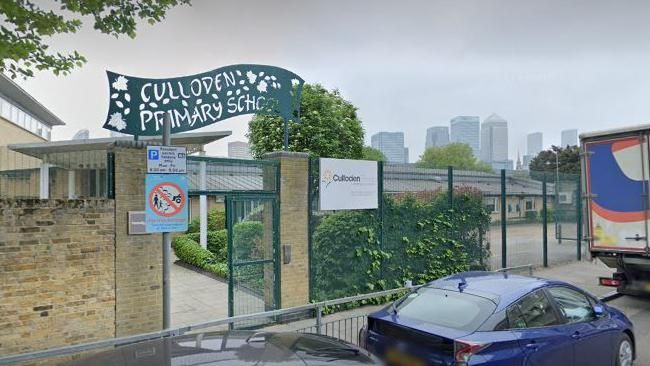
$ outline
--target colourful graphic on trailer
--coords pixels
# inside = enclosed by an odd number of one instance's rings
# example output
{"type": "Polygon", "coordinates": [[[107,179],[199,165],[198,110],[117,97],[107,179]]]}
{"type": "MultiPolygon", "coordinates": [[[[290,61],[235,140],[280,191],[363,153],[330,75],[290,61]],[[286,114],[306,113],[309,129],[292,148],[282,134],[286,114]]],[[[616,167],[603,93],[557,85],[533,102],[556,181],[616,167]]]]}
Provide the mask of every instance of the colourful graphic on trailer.
{"type": "Polygon", "coordinates": [[[187,204],[187,193],[188,187],[186,175],[154,174],[147,174],[145,183],[146,187],[145,206],[146,204],[145,217],[146,230],[148,233],[169,232],[183,232],[187,230],[188,213],[187,204]]]}
{"type": "Polygon", "coordinates": [[[635,240],[636,237],[642,238],[646,236],[645,231],[645,222],[646,216],[644,200],[644,194],[648,189],[647,174],[648,170],[647,155],[647,143],[636,137],[590,143],[586,147],[589,157],[588,174],[588,185],[592,195],[591,206],[591,222],[594,239],[594,246],[612,247],[634,249],[645,248],[645,240],[635,240]]]}

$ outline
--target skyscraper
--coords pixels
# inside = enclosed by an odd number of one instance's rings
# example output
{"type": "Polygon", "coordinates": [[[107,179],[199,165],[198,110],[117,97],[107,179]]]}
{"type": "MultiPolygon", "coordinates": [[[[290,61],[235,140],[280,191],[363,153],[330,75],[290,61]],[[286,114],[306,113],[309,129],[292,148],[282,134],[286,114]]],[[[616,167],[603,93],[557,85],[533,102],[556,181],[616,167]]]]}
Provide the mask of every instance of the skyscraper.
{"type": "Polygon", "coordinates": [[[371,146],[376,149],[380,150],[386,158],[387,162],[399,163],[403,163],[408,160],[405,156],[404,136],[403,132],[380,132],[371,136],[371,146]]]}
{"type": "Polygon", "coordinates": [[[471,147],[475,157],[479,158],[479,140],[480,120],[478,116],[458,116],[451,119],[450,123],[451,127],[450,138],[450,142],[455,143],[463,143],[467,144],[471,147]]]}
{"type": "Polygon", "coordinates": [[[561,131],[561,146],[562,148],[566,148],[568,146],[574,146],[578,144],[578,136],[577,129],[567,129],[569,130],[565,130],[561,131]]]}
{"type": "Polygon", "coordinates": [[[543,136],[541,132],[535,132],[527,134],[527,155],[534,157],[542,151],[543,147],[543,136]]]}
{"type": "Polygon", "coordinates": [[[245,159],[252,159],[252,157],[249,144],[246,142],[240,141],[228,142],[228,158],[245,159]]]}
{"type": "Polygon", "coordinates": [[[445,126],[435,126],[427,129],[426,139],[425,144],[425,149],[433,147],[441,147],[447,145],[449,142],[449,128],[445,126]]]}
{"type": "Polygon", "coordinates": [[[491,114],[481,125],[481,152],[480,159],[486,163],[503,162],[508,160],[508,130],[507,121],[496,114],[491,114]]]}

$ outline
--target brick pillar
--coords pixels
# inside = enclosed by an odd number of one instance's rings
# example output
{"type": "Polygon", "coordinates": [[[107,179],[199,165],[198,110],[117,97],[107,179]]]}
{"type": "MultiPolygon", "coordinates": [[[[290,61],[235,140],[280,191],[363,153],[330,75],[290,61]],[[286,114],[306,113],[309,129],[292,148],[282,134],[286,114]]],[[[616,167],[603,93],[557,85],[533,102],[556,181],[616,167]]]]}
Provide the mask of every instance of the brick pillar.
{"type": "Polygon", "coordinates": [[[162,238],[160,234],[128,235],[127,221],[129,211],[143,211],[145,207],[145,199],[146,149],[142,143],[131,143],[129,147],[114,147],[115,157],[115,202],[116,300],[116,336],[118,337],[154,331],[162,329],[162,238]]]}
{"type": "Polygon", "coordinates": [[[280,161],[281,182],[280,191],[280,246],[290,245],[292,257],[290,264],[284,264],[281,257],[281,306],[285,308],[309,303],[308,228],[308,187],[309,159],[307,153],[287,152],[274,152],[266,155],[267,159],[280,161]]]}

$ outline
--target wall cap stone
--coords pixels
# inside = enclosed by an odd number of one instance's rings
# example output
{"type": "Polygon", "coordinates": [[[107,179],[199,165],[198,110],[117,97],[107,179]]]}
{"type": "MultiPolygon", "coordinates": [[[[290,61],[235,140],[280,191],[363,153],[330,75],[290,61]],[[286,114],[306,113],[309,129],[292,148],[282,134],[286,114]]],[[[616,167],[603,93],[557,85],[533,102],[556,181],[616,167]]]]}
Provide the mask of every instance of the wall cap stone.
{"type": "Polygon", "coordinates": [[[273,152],[267,153],[264,155],[264,159],[308,159],[310,154],[303,152],[281,151],[275,151],[273,152]]]}

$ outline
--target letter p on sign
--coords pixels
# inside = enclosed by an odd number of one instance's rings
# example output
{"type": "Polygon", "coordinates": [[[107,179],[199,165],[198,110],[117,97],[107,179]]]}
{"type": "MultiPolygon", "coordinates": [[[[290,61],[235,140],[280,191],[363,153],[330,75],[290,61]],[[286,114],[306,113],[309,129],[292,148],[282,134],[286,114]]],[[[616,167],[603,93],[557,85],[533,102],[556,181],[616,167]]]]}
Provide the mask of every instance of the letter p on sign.
{"type": "Polygon", "coordinates": [[[148,159],[151,160],[159,160],[159,151],[157,150],[148,150],[149,154],[148,159]]]}

